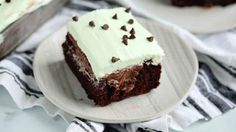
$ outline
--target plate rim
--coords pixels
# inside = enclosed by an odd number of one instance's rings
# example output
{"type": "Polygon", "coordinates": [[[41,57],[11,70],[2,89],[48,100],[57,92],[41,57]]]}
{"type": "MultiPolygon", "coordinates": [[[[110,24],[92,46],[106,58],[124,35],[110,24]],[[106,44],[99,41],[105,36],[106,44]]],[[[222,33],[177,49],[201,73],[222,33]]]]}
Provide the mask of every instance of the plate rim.
{"type": "MultiPolygon", "coordinates": [[[[96,117],[84,115],[74,111],[74,110],[66,108],[65,106],[61,105],[61,103],[58,103],[58,101],[51,98],[51,96],[47,94],[46,88],[43,88],[41,84],[38,80],[39,79],[35,69],[37,69],[35,64],[39,55],[39,50],[52,35],[57,32],[61,30],[66,26],[61,26],[63,27],[53,33],[47,38],[41,42],[39,46],[37,48],[33,62],[33,71],[35,76],[35,80],[40,89],[49,101],[60,109],[72,115],[77,116],[84,119],[97,122],[104,123],[114,124],[115,123],[133,123],[147,121],[152,120],[158,118],[167,114],[173,110],[178,106],[186,99],[190,92],[193,88],[195,82],[196,82],[198,70],[198,60],[196,55],[193,49],[190,45],[186,44],[184,44],[185,46],[192,55],[194,59],[194,67],[195,71],[194,73],[193,80],[190,86],[184,95],[178,102],[171,106],[167,109],[160,112],[154,116],[148,116],[144,118],[143,117],[139,119],[135,118],[135,119],[122,120],[124,119],[113,120],[109,119],[101,119],[96,117]],[[73,114],[78,113],[75,115],[73,114]]],[[[136,20],[140,21],[141,20],[145,21],[152,22],[156,23],[158,21],[148,20],[143,18],[139,18],[136,20]]],[[[160,21],[157,23],[160,23],[165,26],[168,27],[170,27],[170,25],[166,23],[160,21]]],[[[194,37],[194,36],[190,34],[185,34],[189,37],[194,37]]],[[[183,30],[185,29],[178,28],[178,30],[183,30]]],[[[173,31],[176,35],[177,34],[174,29],[173,31]]],[[[181,40],[183,39],[180,36],[181,40]]]]}
{"type": "MultiPolygon", "coordinates": [[[[205,34],[218,33],[229,30],[235,28],[236,28],[236,23],[231,22],[231,24],[227,24],[226,26],[224,23],[224,27],[220,26],[217,26],[218,28],[216,29],[217,28],[210,28],[210,29],[209,31],[209,27],[204,28],[200,29],[185,27],[187,26],[180,25],[174,22],[171,22],[172,24],[180,26],[180,27],[185,29],[191,32],[196,33],[205,34]],[[220,27],[222,28],[220,28],[218,27],[220,27]]],[[[152,16],[149,12],[142,8],[139,8],[139,10],[135,10],[139,7],[138,6],[134,4],[130,1],[126,1],[122,0],[120,3],[124,6],[131,5],[129,6],[133,7],[133,10],[139,14],[140,14],[147,17],[147,18],[152,19],[157,21],[159,20],[168,22],[165,18],[158,16],[154,16],[158,18],[153,18],[153,14],[152,16]]],[[[236,4],[236,3],[229,5],[225,7],[221,7],[221,5],[220,8],[222,8],[226,9],[228,6],[228,8],[232,6],[235,6],[234,8],[236,8],[236,4]]],[[[195,7],[185,7],[188,8],[197,8],[195,7]]],[[[215,8],[220,7],[218,6],[214,7],[211,8],[215,8]]],[[[199,25],[199,27],[205,27],[200,25],[199,25]]],[[[137,2],[139,2],[139,0],[134,1],[137,2]]],[[[221,25],[223,25],[222,23],[221,25]]],[[[216,27],[215,25],[214,27],[216,27]]],[[[160,5],[160,2],[159,3],[160,5]]]]}

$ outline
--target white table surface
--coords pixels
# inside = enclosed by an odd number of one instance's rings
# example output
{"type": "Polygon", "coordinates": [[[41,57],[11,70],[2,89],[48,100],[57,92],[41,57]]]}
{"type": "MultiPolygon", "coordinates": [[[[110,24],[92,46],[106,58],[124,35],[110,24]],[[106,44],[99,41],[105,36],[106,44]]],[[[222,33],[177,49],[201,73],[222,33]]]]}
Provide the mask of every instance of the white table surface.
{"type": "MultiPolygon", "coordinates": [[[[46,114],[46,113],[43,109],[39,107],[35,107],[30,109],[24,110],[20,110],[15,104],[12,99],[4,88],[0,87],[0,131],[3,132],[65,132],[68,125],[63,119],[57,116],[57,117],[52,118],[46,114]]],[[[210,121],[206,122],[205,121],[196,123],[192,125],[183,132],[235,132],[236,130],[236,109],[234,109],[221,116],[210,121]]]]}

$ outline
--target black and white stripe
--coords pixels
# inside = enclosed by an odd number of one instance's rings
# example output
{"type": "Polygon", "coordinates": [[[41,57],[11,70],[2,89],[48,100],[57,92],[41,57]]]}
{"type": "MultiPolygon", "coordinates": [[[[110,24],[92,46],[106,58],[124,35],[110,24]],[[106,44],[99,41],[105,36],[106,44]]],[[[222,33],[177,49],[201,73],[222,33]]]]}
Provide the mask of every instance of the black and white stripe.
{"type": "Polygon", "coordinates": [[[81,118],[77,117],[75,117],[75,119],[71,122],[79,126],[81,129],[82,130],[85,132],[98,132],[94,126],[93,126],[91,122],[81,118]]]}
{"type": "Polygon", "coordinates": [[[140,127],[135,131],[138,132],[161,132],[163,131],[156,130],[149,128],[144,128],[140,127]]]}
{"type": "Polygon", "coordinates": [[[86,124],[93,132],[97,132],[96,128],[91,124],[91,122],[81,118],[77,117],[75,117],[76,119],[80,120],[86,124]]]}
{"type": "Polygon", "coordinates": [[[236,65],[235,67],[231,66],[226,66],[218,61],[212,57],[208,56],[211,60],[215,62],[215,64],[216,64],[226,71],[227,72],[232,76],[236,78],[236,65]]]}
{"type": "MultiPolygon", "coordinates": [[[[36,88],[32,86],[37,86],[36,83],[37,82],[27,82],[27,80],[34,81],[33,75],[32,64],[27,62],[32,62],[32,57],[27,56],[27,60],[26,57],[26,55],[30,55],[27,53],[30,51],[26,51],[19,54],[19,53],[14,54],[8,57],[0,63],[0,75],[3,74],[7,74],[7,75],[12,77],[15,83],[17,83],[20,89],[22,89],[27,95],[37,97],[35,98],[40,98],[38,97],[43,96],[43,93],[37,88],[36,88]],[[19,70],[23,72],[21,74],[19,71],[19,70]],[[33,83],[35,85],[29,85],[33,83]],[[11,67],[9,66],[10,64],[11,66],[11,67]],[[17,66],[18,70],[16,68],[17,66]]],[[[35,52],[31,52],[32,55],[35,52]]]]}
{"type": "Polygon", "coordinates": [[[233,90],[236,88],[229,88],[231,87],[225,85],[221,82],[218,80],[221,78],[217,78],[214,74],[213,71],[216,65],[220,67],[221,69],[225,71],[225,74],[231,75],[232,78],[235,78],[234,73],[227,68],[222,64],[211,57],[204,55],[198,55],[200,61],[199,64],[199,74],[197,78],[196,85],[196,89],[195,92],[188,97],[184,104],[184,106],[191,107],[191,106],[195,107],[191,109],[198,111],[204,118],[208,120],[213,118],[226,112],[235,107],[235,106],[236,94],[235,96],[236,91],[233,90]],[[211,110],[216,110],[215,115],[211,113],[215,113],[211,110]],[[197,93],[198,90],[200,95],[196,95],[197,93]],[[201,99],[205,99],[204,101],[200,101],[198,100],[203,100],[201,99]],[[198,99],[194,98],[196,96],[198,99]]]}

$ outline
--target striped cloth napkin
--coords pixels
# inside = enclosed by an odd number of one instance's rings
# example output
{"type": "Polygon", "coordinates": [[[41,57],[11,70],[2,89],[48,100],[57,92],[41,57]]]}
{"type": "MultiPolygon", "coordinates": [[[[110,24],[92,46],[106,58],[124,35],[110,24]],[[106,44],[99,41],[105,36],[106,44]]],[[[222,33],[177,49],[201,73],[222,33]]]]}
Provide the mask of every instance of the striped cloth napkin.
{"type": "MultiPolygon", "coordinates": [[[[236,44],[236,29],[220,33],[205,35],[196,35],[200,39],[189,40],[190,41],[195,41],[195,45],[191,45],[196,51],[199,61],[199,70],[197,80],[193,89],[185,101],[172,112],[160,118],[151,121],[131,124],[112,124],[112,125],[93,122],[71,115],[59,109],[46,99],[43,94],[39,89],[35,81],[32,68],[32,64],[36,48],[39,43],[66,23],[74,15],[80,15],[88,11],[100,8],[104,8],[117,6],[116,2],[110,1],[105,2],[100,0],[90,1],[72,0],[69,4],[60,11],[57,15],[47,22],[10,55],[4,59],[0,61],[0,85],[6,88],[19,108],[22,109],[30,108],[34,106],[42,106],[48,114],[52,116],[60,115],[63,118],[69,123],[67,132],[118,132],[122,131],[135,132],[168,132],[169,128],[176,130],[182,130],[194,122],[201,120],[209,120],[226,112],[235,107],[236,101],[236,44]]],[[[184,35],[189,34],[187,31],[181,30],[179,32],[186,41],[190,39],[184,35]]]]}

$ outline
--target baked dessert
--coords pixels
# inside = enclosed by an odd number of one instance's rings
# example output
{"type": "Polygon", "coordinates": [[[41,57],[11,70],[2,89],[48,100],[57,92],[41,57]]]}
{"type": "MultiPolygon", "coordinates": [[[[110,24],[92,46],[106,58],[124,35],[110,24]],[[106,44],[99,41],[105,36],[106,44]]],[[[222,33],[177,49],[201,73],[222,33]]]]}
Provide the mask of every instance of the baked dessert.
{"type": "Polygon", "coordinates": [[[43,22],[44,23],[54,15],[58,12],[59,8],[60,10],[68,0],[0,0],[0,59],[1,59],[7,55],[17,47],[37,29],[42,26],[43,22]]]}
{"type": "Polygon", "coordinates": [[[0,0],[0,32],[1,32],[8,26],[14,22],[19,19],[26,14],[30,13],[35,10],[49,3],[50,3],[51,0],[16,0],[0,0]]]}
{"type": "Polygon", "coordinates": [[[236,3],[236,0],[171,0],[173,5],[180,6],[180,7],[189,6],[197,6],[210,7],[216,5],[226,6],[233,3],[236,3]]]}
{"type": "Polygon", "coordinates": [[[74,74],[80,82],[85,90],[89,98],[94,100],[97,105],[104,106],[109,104],[112,102],[121,100],[128,97],[146,93],[155,88],[159,85],[159,81],[161,74],[161,65],[160,63],[164,55],[164,52],[152,35],[134,19],[130,11],[130,8],[117,8],[113,9],[102,9],[94,11],[80,17],[75,17],[67,24],[68,32],[66,36],[66,41],[62,44],[65,60],[74,74]]]}

